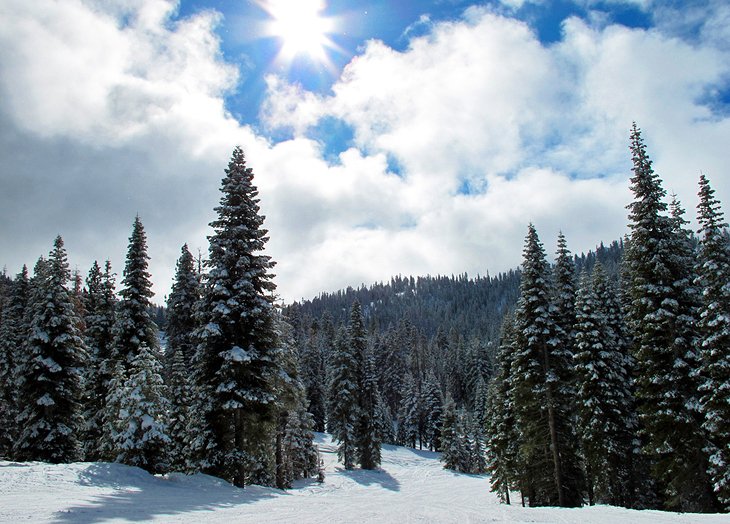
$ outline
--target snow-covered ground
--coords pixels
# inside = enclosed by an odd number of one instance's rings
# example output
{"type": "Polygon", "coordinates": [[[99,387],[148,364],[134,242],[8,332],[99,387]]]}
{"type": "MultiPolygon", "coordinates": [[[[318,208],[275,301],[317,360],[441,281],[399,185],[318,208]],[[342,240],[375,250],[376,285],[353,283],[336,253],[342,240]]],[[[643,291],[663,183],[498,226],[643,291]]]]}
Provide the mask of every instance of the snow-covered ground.
{"type": "Polygon", "coordinates": [[[579,509],[525,508],[500,504],[494,494],[490,493],[488,479],[484,476],[457,474],[443,469],[438,459],[438,454],[391,446],[384,446],[382,471],[345,471],[337,461],[335,449],[328,436],[318,434],[317,439],[326,467],[326,480],[322,485],[312,481],[300,482],[295,489],[284,492],[270,488],[250,487],[239,489],[207,475],[154,477],[137,468],[107,463],[77,463],[66,465],[0,462],[0,522],[41,522],[64,523],[129,522],[261,523],[284,522],[331,524],[342,522],[382,522],[409,523],[413,522],[460,523],[478,522],[589,523],[729,523],[728,515],[675,514],[653,511],[637,511],[605,506],[587,507],[579,509]]]}

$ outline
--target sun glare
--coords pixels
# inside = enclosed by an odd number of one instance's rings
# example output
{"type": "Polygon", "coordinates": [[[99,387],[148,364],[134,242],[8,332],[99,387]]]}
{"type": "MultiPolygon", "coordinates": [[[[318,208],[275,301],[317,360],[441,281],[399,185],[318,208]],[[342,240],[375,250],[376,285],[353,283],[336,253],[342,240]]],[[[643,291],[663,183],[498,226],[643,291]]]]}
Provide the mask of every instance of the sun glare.
{"type": "Polygon", "coordinates": [[[282,41],[280,56],[284,61],[291,62],[298,56],[303,55],[320,62],[327,62],[326,48],[333,45],[327,35],[333,28],[332,20],[321,14],[327,4],[322,0],[267,0],[261,5],[273,19],[269,24],[269,33],[282,41]]]}

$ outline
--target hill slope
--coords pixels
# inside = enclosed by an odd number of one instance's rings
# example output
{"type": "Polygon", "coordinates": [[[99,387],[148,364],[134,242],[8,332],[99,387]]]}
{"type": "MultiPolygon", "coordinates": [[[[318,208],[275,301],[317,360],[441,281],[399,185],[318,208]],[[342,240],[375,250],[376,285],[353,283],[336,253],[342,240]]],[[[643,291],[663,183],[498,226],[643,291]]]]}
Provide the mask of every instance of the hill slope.
{"type": "Polygon", "coordinates": [[[108,463],[79,463],[64,465],[0,462],[0,522],[94,523],[99,522],[252,522],[261,523],[284,522],[310,523],[367,522],[459,522],[516,522],[607,523],[623,522],[660,524],[699,522],[714,523],[727,522],[727,515],[682,515],[652,511],[643,512],[603,506],[582,509],[524,508],[499,504],[496,497],[490,492],[488,479],[483,476],[457,474],[444,470],[438,460],[438,454],[391,446],[384,447],[382,471],[344,471],[336,459],[335,447],[326,435],[318,435],[317,439],[326,467],[327,477],[323,485],[312,481],[300,482],[296,488],[286,492],[253,486],[242,490],[207,475],[154,477],[137,468],[108,463]]]}

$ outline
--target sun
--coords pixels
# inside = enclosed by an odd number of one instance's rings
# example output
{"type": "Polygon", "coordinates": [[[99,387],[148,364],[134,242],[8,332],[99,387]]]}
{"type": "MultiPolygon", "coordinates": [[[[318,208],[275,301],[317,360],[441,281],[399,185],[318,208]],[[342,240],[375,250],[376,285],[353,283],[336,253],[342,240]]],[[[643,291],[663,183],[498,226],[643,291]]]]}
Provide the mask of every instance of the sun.
{"type": "Polygon", "coordinates": [[[328,61],[326,48],[334,46],[327,35],[332,32],[334,24],[330,18],[323,16],[322,12],[326,6],[324,0],[265,0],[260,4],[273,19],[269,22],[268,33],[281,40],[280,58],[289,63],[298,57],[303,56],[319,62],[324,62],[328,61]]]}

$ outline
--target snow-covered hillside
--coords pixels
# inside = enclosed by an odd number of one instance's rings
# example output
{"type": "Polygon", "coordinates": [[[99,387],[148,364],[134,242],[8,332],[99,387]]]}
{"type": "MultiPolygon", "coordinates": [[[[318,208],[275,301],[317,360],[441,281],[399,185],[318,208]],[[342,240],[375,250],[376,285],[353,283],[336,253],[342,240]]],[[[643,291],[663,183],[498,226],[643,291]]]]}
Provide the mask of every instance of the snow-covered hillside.
{"type": "Polygon", "coordinates": [[[105,522],[250,522],[260,523],[283,522],[330,524],[341,522],[451,522],[458,523],[479,522],[632,523],[727,523],[727,515],[672,514],[654,511],[636,511],[604,506],[578,509],[539,508],[534,509],[502,505],[490,491],[486,476],[456,474],[443,469],[438,459],[438,454],[391,446],[384,446],[382,471],[345,471],[337,461],[335,448],[327,435],[318,435],[317,439],[326,467],[326,479],[323,485],[312,481],[300,482],[295,489],[284,492],[270,488],[250,487],[242,490],[207,475],[154,477],[137,468],[107,463],[78,463],[66,465],[0,462],[0,522],[84,523],[105,522]]]}

